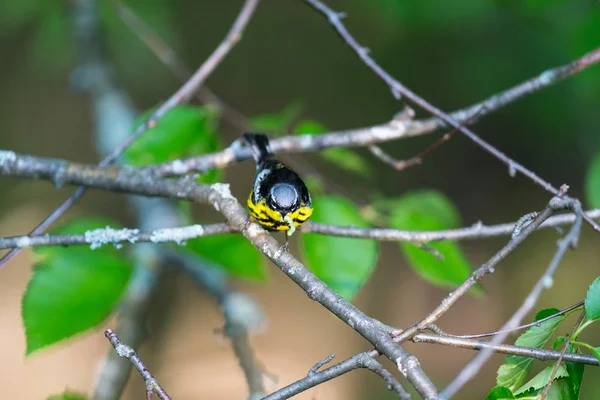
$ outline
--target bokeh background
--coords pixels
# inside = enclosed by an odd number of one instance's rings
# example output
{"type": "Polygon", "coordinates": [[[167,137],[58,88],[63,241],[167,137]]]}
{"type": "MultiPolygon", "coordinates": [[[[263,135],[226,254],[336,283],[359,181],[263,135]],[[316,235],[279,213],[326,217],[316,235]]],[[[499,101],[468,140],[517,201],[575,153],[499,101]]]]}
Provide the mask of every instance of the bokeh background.
{"type": "MultiPolygon", "coordinates": [[[[487,0],[444,1],[440,0],[330,0],[328,5],[349,15],[344,21],[352,33],[391,74],[434,104],[448,111],[470,105],[554,66],[564,64],[600,44],[600,4],[591,1],[487,0]]],[[[207,85],[236,109],[248,116],[279,112],[293,103],[303,117],[319,120],[333,131],[386,123],[405,103],[397,102],[383,83],[350,52],[325,20],[302,1],[263,0],[241,42],[211,76],[207,85]]],[[[0,122],[0,148],[85,162],[97,162],[89,98],[70,89],[70,75],[78,62],[71,30],[69,1],[4,0],[0,6],[0,122]]],[[[306,175],[317,171],[329,192],[342,194],[361,206],[369,203],[375,194],[398,195],[413,189],[434,188],[453,199],[466,226],[481,220],[487,224],[511,221],[524,213],[542,208],[550,196],[521,176],[510,178],[506,167],[459,135],[419,166],[398,173],[359,149],[376,172],[367,180],[332,167],[313,155],[287,156],[306,175]]],[[[481,136],[555,185],[569,183],[572,195],[585,199],[584,182],[589,162],[599,145],[600,68],[594,67],[489,115],[473,128],[481,136]]],[[[247,395],[245,380],[227,340],[214,330],[223,326],[222,316],[211,298],[197,289],[183,274],[173,271],[165,277],[148,319],[149,336],[140,354],[174,399],[241,399],[247,395]]],[[[109,346],[101,331],[116,324],[112,319],[88,333],[25,358],[25,339],[20,314],[20,299],[31,273],[32,253],[27,250],[0,271],[0,387],[5,398],[40,399],[68,388],[89,394],[109,346]]],[[[270,391],[302,377],[314,363],[334,351],[339,360],[369,348],[366,342],[308,298],[272,265],[268,283],[236,281],[236,286],[257,298],[270,322],[252,338],[256,354],[273,377],[266,380],[270,391]]],[[[474,333],[496,329],[511,315],[548,263],[560,235],[550,230],[535,234],[483,282],[487,294],[481,298],[463,298],[439,323],[450,333],[474,333]]],[[[198,67],[223,38],[243,1],[133,0],[127,4],[172,45],[190,67],[198,67]]],[[[384,243],[375,273],[354,301],[365,312],[395,326],[410,325],[435,307],[448,291],[427,285],[408,267],[394,243],[384,243]]],[[[181,83],[101,1],[108,48],[118,82],[142,112],[169,96],[181,83]]],[[[71,188],[56,189],[48,183],[1,178],[0,233],[6,236],[26,233],[71,192],[71,188]]],[[[550,291],[546,291],[538,306],[564,308],[584,298],[587,287],[598,274],[599,239],[585,226],[579,249],[568,254],[550,291]]],[[[355,371],[297,397],[301,399],[392,399],[383,382],[366,371],[355,371]]],[[[439,387],[446,385],[475,353],[425,344],[407,344],[439,387]]],[[[68,214],[112,216],[129,227],[134,220],[121,195],[92,191],[68,214]]],[[[495,372],[504,357],[496,356],[458,398],[481,399],[494,384],[495,372]]],[[[503,238],[461,244],[473,266],[481,264],[507,241],[503,238]]],[[[245,163],[227,169],[225,178],[238,198],[245,198],[254,169],[245,163]]],[[[400,159],[424,149],[435,137],[429,136],[386,144],[382,147],[400,159]]],[[[597,368],[587,367],[583,385],[582,399],[599,398],[597,368]]],[[[123,399],[143,398],[143,383],[133,374],[123,399]]],[[[224,144],[236,139],[240,132],[225,122],[219,130],[224,144]]],[[[592,344],[597,330],[584,333],[592,344]]],[[[561,327],[565,335],[575,321],[561,327]]]]}

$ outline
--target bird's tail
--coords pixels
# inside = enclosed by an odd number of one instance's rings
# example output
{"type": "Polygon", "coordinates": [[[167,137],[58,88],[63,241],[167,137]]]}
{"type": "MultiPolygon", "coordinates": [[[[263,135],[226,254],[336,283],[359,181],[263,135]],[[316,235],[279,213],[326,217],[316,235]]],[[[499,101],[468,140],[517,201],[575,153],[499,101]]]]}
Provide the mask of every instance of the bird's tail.
{"type": "Polygon", "coordinates": [[[269,139],[266,135],[257,133],[243,133],[242,136],[253,152],[253,156],[257,164],[270,157],[272,153],[269,143],[269,139]]]}

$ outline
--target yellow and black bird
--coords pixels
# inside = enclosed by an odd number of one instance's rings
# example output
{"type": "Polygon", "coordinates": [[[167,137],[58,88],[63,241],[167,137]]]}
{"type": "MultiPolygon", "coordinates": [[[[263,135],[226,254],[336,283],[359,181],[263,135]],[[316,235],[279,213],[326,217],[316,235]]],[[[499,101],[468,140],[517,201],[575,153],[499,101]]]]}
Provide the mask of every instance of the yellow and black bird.
{"type": "Polygon", "coordinates": [[[264,227],[269,230],[287,231],[286,241],[287,245],[287,237],[292,235],[297,227],[304,223],[309,218],[313,211],[311,199],[308,189],[298,174],[274,158],[266,135],[254,133],[243,133],[242,136],[251,149],[257,165],[253,188],[248,199],[247,203],[251,216],[264,227]]]}

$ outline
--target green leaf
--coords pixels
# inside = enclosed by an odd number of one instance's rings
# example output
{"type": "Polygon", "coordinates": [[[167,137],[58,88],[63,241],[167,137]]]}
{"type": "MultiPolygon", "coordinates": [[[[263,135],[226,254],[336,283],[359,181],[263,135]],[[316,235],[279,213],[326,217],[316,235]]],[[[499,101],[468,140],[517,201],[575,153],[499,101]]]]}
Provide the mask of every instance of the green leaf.
{"type": "MultiPolygon", "coordinates": [[[[429,231],[456,228],[459,224],[460,219],[457,210],[448,198],[439,192],[427,190],[408,193],[394,202],[394,207],[389,222],[392,227],[397,229],[420,230],[429,231]]],[[[455,287],[464,281],[471,274],[471,266],[456,242],[442,242],[430,243],[426,245],[435,249],[444,256],[442,261],[434,255],[421,249],[410,243],[398,243],[409,264],[419,275],[432,284],[445,287],[455,287]]]]}
{"type": "MultiPolygon", "coordinates": [[[[117,250],[108,246],[93,250],[87,247],[74,246],[69,248],[57,247],[37,248],[36,253],[40,254],[40,260],[35,264],[32,278],[29,282],[22,301],[22,315],[26,331],[27,347],[27,354],[96,326],[109,316],[120,299],[128,283],[132,268],[117,250]]],[[[57,233],[83,233],[88,230],[116,225],[107,220],[78,219],[60,229],[57,233]]]]}
{"type": "Polygon", "coordinates": [[[505,387],[499,386],[495,386],[497,387],[492,388],[488,394],[488,396],[483,400],[496,400],[513,399],[515,398],[511,390],[505,387]]]}
{"type": "Polygon", "coordinates": [[[560,336],[556,338],[552,346],[553,350],[555,350],[563,344],[567,338],[565,337],[567,336],[560,336]]]}
{"type": "Polygon", "coordinates": [[[247,239],[240,235],[218,235],[212,236],[202,237],[188,241],[186,248],[202,258],[207,260],[221,267],[237,277],[261,280],[266,279],[266,272],[262,263],[261,255],[247,239]]]}
{"type": "MultiPolygon", "coordinates": [[[[142,166],[159,163],[186,157],[194,156],[216,151],[220,145],[215,132],[216,123],[215,114],[205,108],[188,105],[182,105],[172,109],[163,116],[154,127],[149,129],[140,136],[125,152],[128,164],[135,166],[142,166]]],[[[217,174],[219,170],[214,169],[200,177],[199,182],[210,183],[217,181],[217,174]]],[[[151,109],[142,115],[134,124],[134,129],[142,123],[150,115],[151,109]]]]}
{"type": "Polygon", "coordinates": [[[362,156],[349,149],[341,148],[333,148],[322,151],[318,154],[330,162],[341,168],[354,173],[363,177],[369,177],[370,173],[369,166],[362,156]]]}
{"type": "Polygon", "coordinates": [[[294,121],[300,116],[303,108],[299,102],[292,102],[281,111],[277,113],[271,113],[258,115],[251,118],[250,123],[252,130],[256,131],[265,132],[272,134],[278,134],[289,130],[294,121]]]}
{"type": "Polygon", "coordinates": [[[596,153],[593,157],[590,163],[586,177],[585,184],[585,188],[586,196],[589,207],[594,208],[600,208],[600,153],[596,153]]]}
{"type": "MultiPolygon", "coordinates": [[[[354,297],[366,281],[374,269],[378,255],[378,246],[376,241],[361,239],[336,237],[313,234],[304,234],[301,238],[301,247],[307,263],[316,275],[343,297],[350,300],[354,297]]],[[[367,223],[362,219],[356,206],[344,198],[335,196],[324,196],[313,199],[314,212],[310,218],[315,221],[346,226],[368,227],[367,223]]]]}
{"type": "Polygon", "coordinates": [[[325,194],[325,188],[323,183],[319,178],[312,176],[309,175],[304,178],[304,182],[306,185],[312,197],[321,196],[324,192],[325,194]]]}
{"type": "Polygon", "coordinates": [[[320,122],[313,120],[308,119],[299,121],[294,130],[296,134],[302,135],[307,134],[311,135],[322,134],[328,132],[328,128],[320,122]]]}
{"type": "MultiPolygon", "coordinates": [[[[515,396],[521,394],[531,390],[535,391],[540,389],[544,389],[550,379],[551,375],[555,368],[555,364],[549,366],[543,370],[537,375],[532,379],[520,388],[514,392],[515,396]]],[[[567,377],[569,376],[565,366],[561,364],[558,368],[554,377],[554,380],[567,377]]]]}
{"type": "Polygon", "coordinates": [[[47,400],[86,400],[86,396],[76,393],[67,391],[62,394],[58,395],[54,395],[50,396],[47,400]]]}
{"type": "MultiPolygon", "coordinates": [[[[574,399],[578,399],[583,377],[585,366],[585,364],[581,363],[570,362],[566,362],[566,367],[569,374],[569,383],[573,391],[574,399]]],[[[576,345],[570,344],[568,348],[568,352],[581,354],[576,345]]],[[[598,360],[600,360],[597,355],[598,360]]]]}
{"type": "Polygon", "coordinates": [[[586,316],[589,321],[593,321],[600,318],[600,276],[594,280],[594,281],[589,287],[586,297],[585,302],[585,306],[586,316]]]}
{"type": "MultiPolygon", "coordinates": [[[[533,359],[526,357],[510,355],[506,358],[504,363],[499,369],[497,375],[497,385],[507,387],[514,391],[521,386],[530,371],[533,359]]],[[[565,320],[565,315],[559,315],[559,316],[543,322],[538,326],[531,327],[516,340],[515,345],[533,348],[542,348],[559,326],[565,320]]],[[[551,308],[541,310],[536,316],[535,321],[542,319],[559,311],[559,310],[551,308]]]]}
{"type": "Polygon", "coordinates": [[[555,379],[550,388],[547,395],[546,400],[578,400],[578,398],[573,391],[570,381],[570,377],[566,378],[560,379],[555,379]]]}
{"type": "MultiPolygon", "coordinates": [[[[354,151],[346,148],[330,148],[318,153],[318,155],[335,165],[350,172],[352,172],[364,177],[368,177],[370,174],[369,166],[365,159],[354,151]]],[[[319,122],[312,120],[304,120],[299,122],[295,129],[295,134],[320,134],[328,131],[326,127],[319,122]]]]}

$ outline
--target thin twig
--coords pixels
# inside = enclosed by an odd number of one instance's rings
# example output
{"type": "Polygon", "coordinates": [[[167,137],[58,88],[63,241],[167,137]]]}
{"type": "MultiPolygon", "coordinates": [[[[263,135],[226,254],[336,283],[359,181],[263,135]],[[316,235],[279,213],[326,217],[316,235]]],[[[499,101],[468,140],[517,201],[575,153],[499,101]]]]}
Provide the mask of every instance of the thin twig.
{"type": "Polygon", "coordinates": [[[585,317],[585,310],[581,312],[579,317],[565,341],[559,357],[556,362],[551,374],[549,380],[540,396],[540,400],[545,400],[549,390],[553,382],[559,367],[564,359],[570,343],[570,340],[573,336],[580,325],[583,321],[585,317]]]}
{"type": "Polygon", "coordinates": [[[334,353],[330,353],[326,358],[319,361],[309,370],[308,375],[316,374],[323,366],[329,363],[334,359],[335,355],[334,353]]]}
{"type": "MultiPolygon", "coordinates": [[[[417,154],[417,155],[405,160],[397,160],[385,152],[379,147],[375,145],[368,146],[371,153],[385,163],[389,165],[398,171],[401,171],[410,167],[422,164],[424,158],[448,141],[458,133],[458,129],[456,128],[446,133],[425,149],[417,154]]],[[[461,122],[464,126],[472,124],[475,118],[483,112],[485,106],[483,105],[467,121],[461,122]]]]}
{"type": "Polygon", "coordinates": [[[521,325],[509,330],[503,331],[496,331],[478,334],[466,335],[449,335],[457,338],[472,339],[481,338],[493,336],[497,335],[501,333],[510,333],[521,330],[529,328],[535,326],[540,326],[541,323],[549,320],[561,315],[567,314],[567,313],[580,307],[584,304],[584,301],[581,301],[565,309],[541,319],[535,321],[527,324],[521,325]]]}
{"type": "MultiPolygon", "coordinates": [[[[561,262],[568,248],[575,245],[578,240],[581,228],[583,218],[581,206],[578,200],[566,196],[561,197],[554,197],[548,206],[553,210],[562,210],[566,208],[572,209],[575,213],[577,217],[569,232],[558,243],[558,248],[546,270],[534,286],[521,305],[513,315],[502,327],[499,334],[495,336],[491,339],[490,344],[494,345],[502,343],[508,335],[510,330],[519,325],[522,320],[535,306],[544,289],[552,287],[554,274],[561,262]]],[[[448,399],[458,392],[462,386],[475,376],[491,355],[491,350],[484,350],[479,354],[464,367],[457,376],[447,387],[442,394],[443,398],[448,399]]],[[[517,238],[530,228],[528,225],[517,238]]]]}
{"type": "Polygon", "coordinates": [[[383,379],[388,386],[388,390],[393,390],[402,399],[410,399],[411,397],[409,393],[404,389],[398,380],[373,357],[370,356],[363,353],[359,359],[358,363],[360,367],[365,368],[378,375],[383,379]]]}
{"type": "Polygon", "coordinates": [[[321,368],[320,362],[312,368],[307,376],[270,394],[261,400],[282,400],[290,398],[311,388],[338,377],[351,371],[361,368],[360,361],[365,357],[369,357],[373,359],[381,355],[377,350],[371,350],[373,351],[361,353],[334,365],[319,372],[313,372],[315,368],[318,364],[321,368]]]}
{"type": "MultiPolygon", "coordinates": [[[[503,344],[493,344],[489,341],[483,340],[466,339],[455,337],[422,332],[415,335],[411,340],[417,343],[429,343],[460,348],[480,351],[489,349],[495,353],[528,357],[543,361],[558,360],[562,352],[558,351],[545,349],[524,347],[520,346],[503,344]]],[[[600,364],[594,356],[575,353],[566,353],[563,358],[566,361],[586,364],[588,365],[599,366],[600,364]]]]}
{"type": "MultiPolygon", "coordinates": [[[[159,120],[170,110],[176,106],[189,101],[210,74],[239,40],[255,9],[259,0],[246,0],[245,4],[230,30],[223,41],[187,82],[162,104],[141,124],[136,128],[132,134],[98,164],[102,167],[107,166],[114,162],[125,150],[132,143],[144,132],[149,128],[156,125],[159,120]]],[[[42,233],[85,194],[87,188],[81,187],[75,191],[73,195],[57,208],[41,223],[29,233],[30,236],[37,235],[42,233]]],[[[0,260],[0,268],[9,260],[20,252],[20,248],[15,248],[3,256],[0,260]]]]}
{"type": "Polygon", "coordinates": [[[148,399],[152,399],[152,393],[154,393],[162,400],[170,400],[170,397],[146,367],[136,352],[129,346],[121,341],[115,332],[109,329],[105,331],[105,335],[115,350],[117,354],[121,357],[127,358],[130,362],[138,371],[144,380],[146,387],[146,394],[148,399]]]}
{"type": "MultiPolygon", "coordinates": [[[[539,176],[482,139],[450,115],[428,102],[395,79],[376,63],[367,50],[357,42],[342,23],[340,14],[335,12],[319,0],[304,0],[327,17],[330,23],[348,46],[355,52],[357,56],[387,84],[396,98],[403,96],[445,123],[457,129],[480,147],[507,165],[511,175],[519,172],[535,183],[554,195],[558,195],[560,190],[539,176]]],[[[556,80],[562,76],[572,74],[600,61],[600,47],[572,63],[562,70],[555,72],[559,76],[554,75],[540,76],[541,80],[556,80]]],[[[585,218],[595,230],[600,231],[600,226],[590,219],[585,218]]]]}

